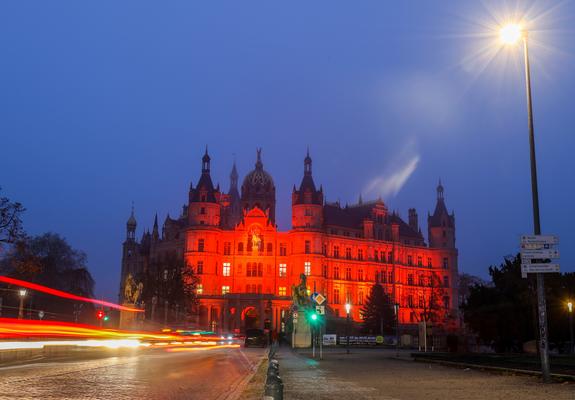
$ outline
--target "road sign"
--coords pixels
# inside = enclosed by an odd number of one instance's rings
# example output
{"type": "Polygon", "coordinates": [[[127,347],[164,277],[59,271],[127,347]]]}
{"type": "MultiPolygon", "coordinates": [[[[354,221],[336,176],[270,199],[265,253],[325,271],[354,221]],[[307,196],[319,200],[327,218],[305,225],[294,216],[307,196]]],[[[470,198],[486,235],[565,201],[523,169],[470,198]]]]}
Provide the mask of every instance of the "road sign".
{"type": "Polygon", "coordinates": [[[521,244],[551,244],[551,245],[560,243],[559,242],[559,240],[558,236],[552,235],[522,235],[521,238],[521,244]]]}
{"type": "Polygon", "coordinates": [[[41,321],[42,320],[45,314],[44,311],[40,310],[38,313],[38,317],[41,321]]]}
{"type": "Polygon", "coordinates": [[[326,314],[325,313],[325,306],[318,306],[320,305],[316,306],[316,310],[317,314],[322,315],[326,314]]]}
{"type": "Polygon", "coordinates": [[[559,251],[556,249],[547,249],[529,250],[525,250],[521,249],[521,259],[554,259],[559,258],[559,251]]]}
{"type": "Polygon", "coordinates": [[[560,272],[560,268],[559,264],[522,264],[521,267],[522,271],[522,275],[529,273],[555,273],[560,272]]]}
{"type": "Polygon", "coordinates": [[[314,293],[313,299],[318,305],[322,305],[325,302],[326,298],[321,294],[314,293]]]}
{"type": "Polygon", "coordinates": [[[296,320],[297,320],[298,316],[298,312],[296,311],[294,311],[292,315],[293,315],[293,319],[296,320]]]}

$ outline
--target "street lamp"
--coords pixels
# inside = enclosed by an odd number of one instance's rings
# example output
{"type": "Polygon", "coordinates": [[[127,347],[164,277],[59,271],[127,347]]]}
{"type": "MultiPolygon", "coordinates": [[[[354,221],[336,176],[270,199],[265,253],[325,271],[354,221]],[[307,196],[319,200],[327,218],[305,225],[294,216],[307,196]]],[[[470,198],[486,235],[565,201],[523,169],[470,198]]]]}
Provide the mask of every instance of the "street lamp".
{"type": "Polygon", "coordinates": [[[347,301],[345,305],[346,315],[346,342],[347,340],[346,347],[346,353],[349,354],[350,352],[349,348],[350,342],[350,318],[351,304],[347,301]]]}
{"type": "Polygon", "coordinates": [[[396,356],[399,357],[399,312],[400,304],[396,302],[394,305],[394,309],[396,320],[396,356]]]}
{"type": "Polygon", "coordinates": [[[19,289],[18,293],[20,298],[19,306],[18,319],[23,319],[23,314],[24,308],[23,310],[24,303],[24,299],[27,293],[26,289],[19,289]]]}
{"type": "Polygon", "coordinates": [[[572,301],[568,301],[567,305],[569,314],[569,322],[570,342],[570,346],[569,351],[571,354],[575,353],[574,333],[573,328],[573,303],[572,301]]]}
{"type": "MultiPolygon", "coordinates": [[[[533,210],[534,232],[535,235],[540,235],[541,231],[539,209],[539,203],[534,135],[530,70],[528,51],[528,32],[521,24],[515,23],[510,23],[500,28],[499,37],[502,43],[506,45],[514,45],[523,40],[523,46],[527,104],[529,137],[532,197],[533,210]]],[[[541,365],[543,378],[546,383],[550,382],[550,371],[548,349],[548,333],[546,303],[544,287],[544,276],[541,272],[536,274],[537,284],[538,310],[540,341],[540,349],[541,365]]]]}

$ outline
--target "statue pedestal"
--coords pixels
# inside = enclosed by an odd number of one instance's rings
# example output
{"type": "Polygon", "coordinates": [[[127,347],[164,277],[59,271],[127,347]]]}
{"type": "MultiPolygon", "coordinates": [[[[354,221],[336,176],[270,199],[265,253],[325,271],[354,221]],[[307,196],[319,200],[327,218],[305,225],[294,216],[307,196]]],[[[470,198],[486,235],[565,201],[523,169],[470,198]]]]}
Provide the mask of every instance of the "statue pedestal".
{"type": "Polygon", "coordinates": [[[293,325],[292,342],[292,348],[307,348],[311,347],[311,342],[312,338],[311,329],[309,324],[304,316],[300,317],[302,318],[298,318],[298,322],[293,325]]]}
{"type": "MultiPolygon", "coordinates": [[[[142,318],[142,313],[120,310],[120,316],[119,329],[124,330],[141,330],[143,321],[142,318]]],[[[123,303],[123,306],[133,308],[138,308],[132,303],[123,303]]]]}

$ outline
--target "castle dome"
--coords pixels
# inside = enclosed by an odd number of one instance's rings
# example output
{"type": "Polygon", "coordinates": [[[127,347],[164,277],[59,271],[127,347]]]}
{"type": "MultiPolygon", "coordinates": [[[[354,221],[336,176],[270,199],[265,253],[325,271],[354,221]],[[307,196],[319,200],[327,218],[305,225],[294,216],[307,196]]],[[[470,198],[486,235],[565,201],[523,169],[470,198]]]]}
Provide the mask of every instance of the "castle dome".
{"type": "Polygon", "coordinates": [[[255,165],[255,169],[248,173],[245,177],[243,181],[242,188],[242,192],[261,193],[269,191],[275,189],[275,187],[273,179],[269,173],[263,169],[263,164],[261,160],[261,149],[258,149],[257,154],[257,161],[255,165]]]}

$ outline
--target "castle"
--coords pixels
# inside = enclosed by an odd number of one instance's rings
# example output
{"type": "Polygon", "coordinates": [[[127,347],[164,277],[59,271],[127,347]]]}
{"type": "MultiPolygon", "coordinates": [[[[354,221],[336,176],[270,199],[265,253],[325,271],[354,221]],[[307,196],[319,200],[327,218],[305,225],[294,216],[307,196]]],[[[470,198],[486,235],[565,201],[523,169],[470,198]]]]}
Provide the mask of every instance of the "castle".
{"type": "MultiPolygon", "coordinates": [[[[154,261],[170,257],[184,261],[185,268],[192,268],[199,278],[196,293],[199,300],[198,326],[233,331],[254,327],[284,330],[291,303],[291,286],[300,283],[300,273],[307,276],[308,291],[326,295],[328,307],[335,316],[346,316],[345,303],[351,303],[351,319],[361,321],[361,309],[374,283],[380,283],[396,305],[400,325],[414,325],[433,312],[445,326],[458,324],[458,252],[455,246],[455,217],[446,210],[443,186],[439,182],[435,210],[427,219],[428,241],[423,236],[415,209],[409,209],[407,223],[396,212],[389,212],[382,199],[343,207],[338,203],[330,203],[325,200],[322,187],[317,188],[312,175],[312,160],[308,153],[304,160],[303,177],[298,188],[294,186],[292,194],[292,228],[287,231],[278,231],[276,224],[276,198],[273,178],[264,168],[260,149],[253,170],[246,175],[240,189],[235,162],[230,175],[230,186],[227,194],[214,186],[210,173],[210,157],[206,149],[201,165],[201,174],[196,185],[190,184],[189,199],[178,218],[166,217],[160,232],[156,215],[152,232],[144,232],[140,243],[136,239],[136,221],[133,211],[127,223],[127,235],[123,245],[121,283],[130,274],[137,276],[153,274],[167,278],[170,271],[154,271],[154,261]]],[[[177,320],[179,304],[170,304],[157,289],[152,303],[145,303],[147,319],[165,322],[177,320]]]]}

